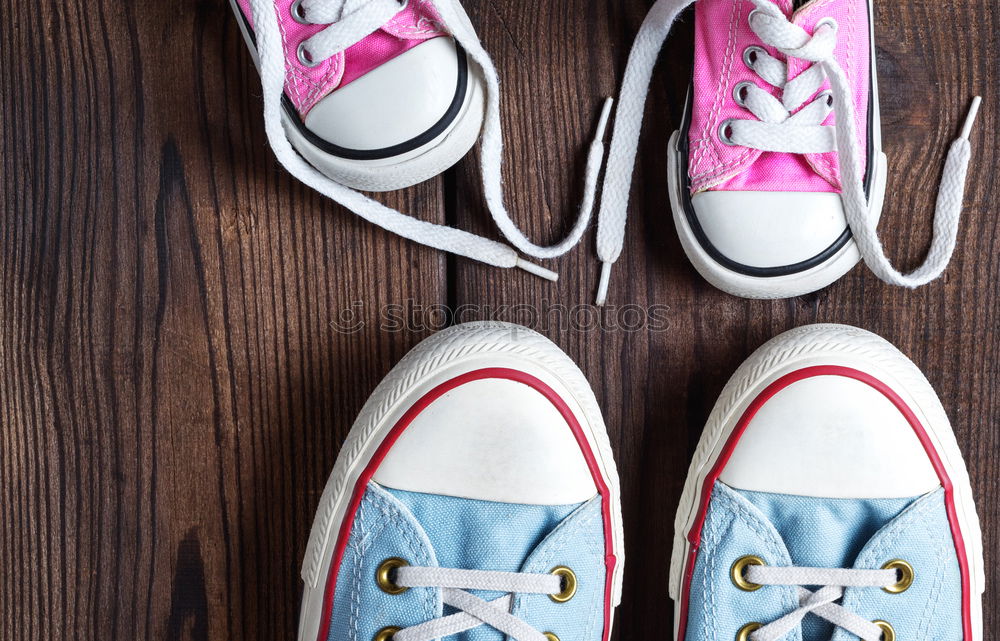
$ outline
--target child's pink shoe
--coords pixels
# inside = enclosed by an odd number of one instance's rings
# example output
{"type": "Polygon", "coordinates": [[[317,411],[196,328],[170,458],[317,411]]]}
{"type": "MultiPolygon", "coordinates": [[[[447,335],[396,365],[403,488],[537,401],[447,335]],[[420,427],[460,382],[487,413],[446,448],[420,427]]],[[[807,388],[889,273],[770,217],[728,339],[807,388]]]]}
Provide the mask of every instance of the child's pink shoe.
{"type": "MultiPolygon", "coordinates": [[[[782,298],[813,292],[839,279],[862,257],[879,277],[892,284],[915,287],[934,280],[943,272],[954,248],[970,149],[968,138],[978,99],[964,131],[950,153],[939,198],[934,240],[925,265],[906,276],[889,264],[876,233],[886,182],[886,159],[882,152],[870,0],[698,0],[695,10],[695,71],[682,127],[671,139],[669,184],[674,218],[685,251],[697,270],[712,284],[732,294],[754,298],[782,298]]],[[[693,0],[659,0],[650,12],[634,44],[624,82],[602,202],[598,250],[605,265],[601,293],[603,298],[611,265],[620,254],[632,166],[646,91],[658,51],[676,15],[693,0]]]]}
{"type": "MultiPolygon", "coordinates": [[[[378,2],[295,0],[272,0],[280,28],[285,74],[282,121],[291,144],[310,164],[343,185],[371,191],[396,190],[433,177],[459,160],[474,144],[480,132],[483,116],[481,76],[473,71],[465,53],[446,30],[432,0],[385,0],[378,2]]],[[[258,61],[251,0],[231,0],[248,45],[258,61]]]]}
{"type": "MultiPolygon", "coordinates": [[[[780,53],[757,32],[770,25],[751,2],[701,0],[695,7],[696,36],[694,76],[682,128],[673,136],[670,147],[670,193],[676,226],[687,254],[702,275],[722,290],[749,297],[785,297],[813,291],[828,285],[850,270],[860,258],[845,216],[840,195],[840,178],[834,140],[835,117],[831,89],[819,65],[780,53]]],[[[838,0],[807,5],[784,21],[816,36],[815,47],[831,47],[850,83],[868,216],[879,219],[885,187],[886,159],[882,151],[874,54],[868,0],[838,0]]],[[[783,11],[791,11],[791,2],[787,1],[783,11]]]]}

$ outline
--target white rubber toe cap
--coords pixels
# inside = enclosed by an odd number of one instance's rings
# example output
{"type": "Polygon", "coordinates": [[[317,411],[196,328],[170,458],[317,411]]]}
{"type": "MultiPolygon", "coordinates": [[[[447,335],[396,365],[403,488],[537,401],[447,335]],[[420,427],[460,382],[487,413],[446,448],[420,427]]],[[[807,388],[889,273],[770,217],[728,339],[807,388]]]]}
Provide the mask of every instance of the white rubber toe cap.
{"type": "Polygon", "coordinates": [[[839,194],[804,192],[743,192],[709,191],[695,194],[691,200],[697,220],[709,243],[724,257],[741,265],[754,268],[777,268],[795,265],[815,258],[833,245],[842,235],[847,227],[839,194]]]}
{"type": "Polygon", "coordinates": [[[881,392],[860,381],[842,376],[829,375],[809,378],[793,383],[768,400],[751,420],[720,477],[720,481],[739,489],[805,496],[836,498],[899,498],[919,496],[940,486],[939,479],[918,437],[902,413],[881,392]]]}
{"type": "Polygon", "coordinates": [[[528,385],[504,379],[485,379],[464,384],[435,400],[404,430],[375,473],[374,481],[395,489],[501,502],[546,505],[572,504],[588,500],[598,493],[586,461],[569,425],[552,403],[528,385]]]}
{"type": "MultiPolygon", "coordinates": [[[[424,42],[328,95],[313,107],[305,118],[305,126],[323,140],[345,149],[367,151],[386,149],[412,141],[435,128],[456,104],[456,93],[460,84],[459,56],[452,38],[440,37],[424,42]]],[[[457,96],[457,106],[461,105],[464,96],[457,96]]]]}

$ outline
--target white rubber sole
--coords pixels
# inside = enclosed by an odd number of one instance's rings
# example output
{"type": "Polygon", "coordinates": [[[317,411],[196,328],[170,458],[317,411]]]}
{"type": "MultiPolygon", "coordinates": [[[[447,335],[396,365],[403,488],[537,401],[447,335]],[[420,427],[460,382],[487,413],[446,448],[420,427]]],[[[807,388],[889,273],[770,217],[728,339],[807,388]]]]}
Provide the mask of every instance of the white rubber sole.
{"type": "MultiPolygon", "coordinates": [[[[683,249],[696,270],[715,287],[735,296],[756,299],[772,299],[789,298],[814,292],[824,288],[841,278],[862,259],[853,239],[826,261],[806,271],[777,277],[755,277],[732,271],[712,258],[698,240],[690,226],[683,203],[684,192],[687,188],[687,181],[681,169],[684,165],[678,144],[681,132],[676,130],[670,138],[668,157],[668,180],[673,217],[683,249]]],[[[872,154],[872,179],[869,197],[869,216],[878,222],[883,208],[886,185],[888,163],[882,147],[880,108],[874,38],[874,4],[869,0],[870,30],[870,80],[873,99],[872,106],[873,128],[872,143],[876,152],[872,154]]]]}
{"type": "Polygon", "coordinates": [[[752,401],[771,383],[790,372],[816,365],[840,365],[869,373],[890,386],[914,412],[924,428],[954,487],[954,502],[968,560],[972,593],[970,597],[973,638],[964,641],[982,641],[983,635],[982,594],[985,590],[982,537],[966,466],[944,409],[930,384],[917,367],[895,347],[877,335],[857,328],[838,325],[811,325],[786,332],[771,340],[751,355],[739,368],[726,385],[711,413],[694,455],[684,487],[676,516],[668,592],[675,603],[674,639],[677,639],[683,601],[684,577],[688,576],[691,547],[688,537],[698,518],[705,480],[713,469],[739,420],[752,401]]]}
{"type": "Polygon", "coordinates": [[[610,492],[612,548],[617,560],[612,579],[612,605],[617,607],[621,598],[624,557],[619,478],[602,416],[590,385],[575,363],[553,343],[536,332],[517,325],[495,322],[477,322],[460,325],[440,332],[420,343],[393,368],[368,399],[344,442],[321,498],[312,529],[301,572],[304,585],[298,637],[300,641],[315,641],[323,618],[325,587],[340,529],[356,484],[382,442],[403,414],[428,392],[442,383],[465,373],[489,367],[507,367],[528,373],[551,387],[567,403],[583,430],[602,477],[610,492]]]}
{"type": "MultiPolygon", "coordinates": [[[[468,71],[468,86],[463,104],[459,113],[446,129],[433,139],[420,147],[401,155],[379,160],[352,160],[329,154],[310,142],[282,112],[282,121],[287,137],[293,146],[311,165],[336,182],[354,189],[375,192],[391,191],[415,185],[439,175],[462,159],[475,144],[481,131],[484,118],[484,81],[477,65],[470,60],[468,71]]],[[[253,38],[246,26],[236,0],[229,0],[245,42],[258,69],[260,64],[253,38]]],[[[456,2],[457,10],[465,12],[456,2]]]]}

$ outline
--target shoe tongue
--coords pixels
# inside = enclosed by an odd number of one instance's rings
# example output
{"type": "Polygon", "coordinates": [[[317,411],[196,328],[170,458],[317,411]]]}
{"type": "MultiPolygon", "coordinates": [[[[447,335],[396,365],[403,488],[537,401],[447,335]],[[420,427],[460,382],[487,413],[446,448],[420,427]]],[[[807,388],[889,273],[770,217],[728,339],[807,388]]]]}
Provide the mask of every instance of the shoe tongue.
{"type": "MultiPolygon", "coordinates": [[[[760,509],[781,536],[793,565],[802,567],[851,568],[864,547],[876,533],[919,498],[887,499],[837,499],[810,497],[736,490],[744,497],[760,509]]],[[[833,624],[812,615],[802,621],[802,641],[818,641],[831,638],[834,632],[833,624]]]]}
{"type": "Polygon", "coordinates": [[[865,545],[877,532],[920,497],[896,499],[832,499],[736,490],[743,496],[761,510],[781,535],[793,563],[798,566],[832,568],[851,568],[865,545]]]}
{"type": "Polygon", "coordinates": [[[538,544],[581,504],[549,506],[514,504],[468,499],[384,488],[408,508],[424,529],[432,545],[440,567],[515,572],[520,571],[525,560],[538,544]]]}

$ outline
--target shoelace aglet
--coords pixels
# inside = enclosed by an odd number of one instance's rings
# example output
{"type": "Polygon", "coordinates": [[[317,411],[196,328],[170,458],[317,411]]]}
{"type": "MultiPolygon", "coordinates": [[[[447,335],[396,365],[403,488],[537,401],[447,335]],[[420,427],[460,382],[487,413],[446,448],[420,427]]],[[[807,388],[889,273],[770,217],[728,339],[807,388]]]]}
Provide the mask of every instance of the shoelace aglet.
{"type": "Polygon", "coordinates": [[[519,257],[516,262],[515,266],[527,272],[553,282],[557,282],[559,277],[558,273],[525,260],[519,257]]]}
{"type": "Polygon", "coordinates": [[[968,140],[970,136],[983,99],[979,96],[974,97],[970,106],[968,114],[961,133],[961,139],[968,140]]]}
{"type": "Polygon", "coordinates": [[[610,276],[613,263],[609,262],[603,262],[602,265],[596,300],[596,306],[603,306],[606,302],[609,286],[610,276]]]}
{"type": "Polygon", "coordinates": [[[594,140],[597,141],[602,141],[605,137],[611,114],[614,103],[614,98],[608,97],[604,101],[594,140]]]}

